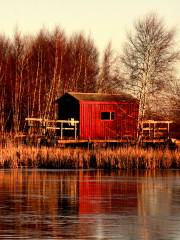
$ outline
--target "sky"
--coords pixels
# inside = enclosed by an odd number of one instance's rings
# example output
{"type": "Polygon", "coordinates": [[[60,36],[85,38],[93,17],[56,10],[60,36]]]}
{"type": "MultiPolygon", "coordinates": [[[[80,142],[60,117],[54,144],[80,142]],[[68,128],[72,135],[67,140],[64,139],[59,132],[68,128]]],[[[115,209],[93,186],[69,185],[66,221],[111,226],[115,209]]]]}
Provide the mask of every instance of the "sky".
{"type": "Polygon", "coordinates": [[[122,48],[123,43],[126,39],[126,33],[132,29],[134,21],[148,13],[153,12],[157,13],[159,17],[163,18],[166,24],[170,28],[175,27],[177,31],[177,42],[180,42],[180,0],[148,0],[150,1],[142,0],[0,0],[0,32],[11,38],[17,28],[23,35],[30,34],[36,34],[43,26],[52,32],[55,26],[59,26],[69,35],[76,32],[84,32],[87,36],[91,36],[99,50],[102,51],[107,45],[111,41],[113,48],[118,51],[122,48]]]}

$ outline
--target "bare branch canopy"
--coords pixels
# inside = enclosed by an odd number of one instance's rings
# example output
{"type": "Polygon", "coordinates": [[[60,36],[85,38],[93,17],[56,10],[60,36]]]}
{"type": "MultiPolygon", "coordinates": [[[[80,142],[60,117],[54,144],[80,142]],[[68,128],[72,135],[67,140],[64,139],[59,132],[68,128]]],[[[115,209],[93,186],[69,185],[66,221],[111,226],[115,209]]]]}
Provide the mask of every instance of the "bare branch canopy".
{"type": "Polygon", "coordinates": [[[163,89],[166,84],[170,79],[175,70],[174,67],[174,63],[176,63],[179,58],[180,54],[175,48],[175,30],[173,29],[168,30],[164,24],[163,20],[159,19],[156,14],[150,14],[139,20],[134,24],[134,32],[127,35],[127,40],[124,47],[122,57],[121,59],[128,77],[128,83],[136,94],[140,101],[140,112],[142,119],[145,113],[148,97],[153,94],[163,89]]]}

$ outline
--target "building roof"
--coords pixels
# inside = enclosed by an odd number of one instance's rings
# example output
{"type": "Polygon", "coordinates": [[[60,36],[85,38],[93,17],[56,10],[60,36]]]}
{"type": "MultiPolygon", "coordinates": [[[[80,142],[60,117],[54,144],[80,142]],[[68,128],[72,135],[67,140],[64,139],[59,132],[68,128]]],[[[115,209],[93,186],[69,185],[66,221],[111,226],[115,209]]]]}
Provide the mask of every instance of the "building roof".
{"type": "Polygon", "coordinates": [[[128,100],[129,101],[134,100],[138,100],[132,96],[132,95],[124,93],[117,94],[113,94],[97,93],[85,93],[73,92],[69,92],[65,94],[67,94],[73,97],[79,101],[90,101],[107,102],[119,102],[128,100]]]}

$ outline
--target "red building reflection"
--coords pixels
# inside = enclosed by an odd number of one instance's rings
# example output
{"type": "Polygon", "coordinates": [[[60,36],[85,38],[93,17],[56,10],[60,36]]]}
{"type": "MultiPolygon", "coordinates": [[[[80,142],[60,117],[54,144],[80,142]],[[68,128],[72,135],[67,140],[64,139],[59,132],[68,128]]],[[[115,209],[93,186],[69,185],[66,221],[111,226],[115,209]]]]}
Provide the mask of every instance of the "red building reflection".
{"type": "Polygon", "coordinates": [[[93,213],[99,214],[110,213],[125,212],[130,214],[137,213],[137,207],[138,203],[137,194],[137,181],[126,181],[125,177],[118,178],[118,175],[112,179],[112,174],[108,181],[108,176],[102,177],[100,172],[94,176],[90,173],[85,175],[82,173],[80,173],[79,180],[79,213],[82,214],[95,214],[93,213]]]}

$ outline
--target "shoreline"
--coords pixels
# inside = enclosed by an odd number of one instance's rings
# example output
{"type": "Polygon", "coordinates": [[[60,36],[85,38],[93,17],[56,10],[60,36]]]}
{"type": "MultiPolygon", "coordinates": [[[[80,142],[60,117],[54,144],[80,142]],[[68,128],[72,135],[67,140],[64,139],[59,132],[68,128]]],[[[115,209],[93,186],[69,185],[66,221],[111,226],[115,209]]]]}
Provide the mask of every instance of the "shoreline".
{"type": "Polygon", "coordinates": [[[180,152],[178,149],[173,151],[169,149],[156,149],[150,148],[146,149],[139,147],[134,147],[130,146],[126,147],[108,148],[85,149],[83,148],[68,148],[46,147],[37,147],[22,145],[9,144],[5,147],[0,147],[0,168],[10,168],[14,169],[21,168],[29,168],[70,169],[110,169],[125,169],[170,169],[174,168],[176,169],[180,169],[180,152]]]}

